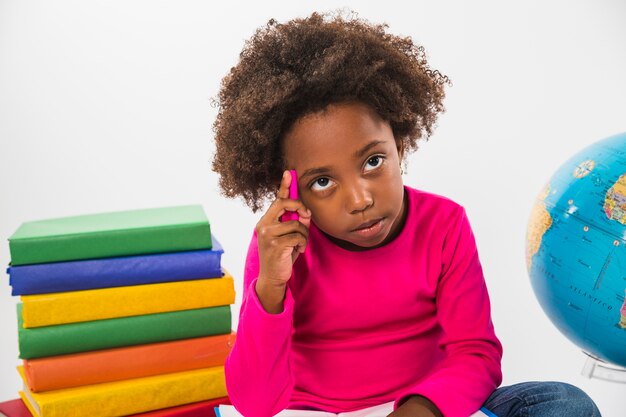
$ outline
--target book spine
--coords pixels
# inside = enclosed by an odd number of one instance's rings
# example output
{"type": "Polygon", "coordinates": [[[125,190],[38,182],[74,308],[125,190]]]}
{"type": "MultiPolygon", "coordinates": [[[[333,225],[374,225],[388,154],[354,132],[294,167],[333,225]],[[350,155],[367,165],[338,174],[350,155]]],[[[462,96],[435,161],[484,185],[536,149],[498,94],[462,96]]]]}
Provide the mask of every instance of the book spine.
{"type": "Polygon", "coordinates": [[[17,306],[18,326],[18,342],[21,359],[27,359],[127,346],[231,333],[231,315],[230,306],[224,306],[137,316],[67,324],[30,329],[24,329],[22,323],[22,306],[19,302],[17,306]]]}
{"type": "Polygon", "coordinates": [[[176,341],[110,349],[27,360],[22,361],[28,387],[33,392],[51,391],[61,389],[150,376],[223,365],[237,336],[233,333],[226,335],[220,335],[187,339],[176,341]]]}
{"type": "Polygon", "coordinates": [[[79,416],[101,417],[122,416],[177,406],[183,404],[202,401],[227,396],[223,366],[219,366],[180,373],[163,375],[96,385],[86,386],[44,393],[31,393],[32,400],[38,404],[40,411],[40,417],[56,417],[79,416]]]}
{"type": "MultiPolygon", "coordinates": [[[[125,286],[218,277],[222,277],[221,264],[222,250],[201,250],[170,253],[63,262],[18,266],[11,266],[7,270],[12,288],[12,295],[30,295],[125,286]]],[[[213,245],[217,240],[213,239],[213,245]]]]}
{"type": "Polygon", "coordinates": [[[230,276],[221,278],[153,284],[58,293],[22,296],[22,315],[24,328],[33,328],[63,324],[151,314],[228,305],[235,303],[234,279],[230,276]]]}
{"type": "Polygon", "coordinates": [[[11,239],[9,243],[11,255],[11,264],[14,266],[86,259],[105,258],[122,256],[207,249],[212,249],[210,226],[208,222],[171,226],[117,230],[80,234],[75,234],[23,239],[11,239]]]}

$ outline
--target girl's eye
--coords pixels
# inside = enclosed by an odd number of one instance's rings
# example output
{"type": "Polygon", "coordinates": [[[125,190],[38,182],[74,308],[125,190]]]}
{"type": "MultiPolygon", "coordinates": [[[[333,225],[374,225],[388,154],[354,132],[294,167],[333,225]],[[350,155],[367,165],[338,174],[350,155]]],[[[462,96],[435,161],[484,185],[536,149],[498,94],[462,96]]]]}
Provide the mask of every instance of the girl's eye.
{"type": "Polygon", "coordinates": [[[332,182],[330,179],[323,177],[316,179],[311,186],[311,189],[315,191],[322,191],[328,189],[330,185],[332,182]]]}
{"type": "Polygon", "coordinates": [[[366,171],[367,169],[368,171],[367,167],[369,167],[373,169],[378,167],[382,164],[383,160],[383,157],[381,156],[374,156],[370,158],[369,158],[366,164],[366,171]]]}

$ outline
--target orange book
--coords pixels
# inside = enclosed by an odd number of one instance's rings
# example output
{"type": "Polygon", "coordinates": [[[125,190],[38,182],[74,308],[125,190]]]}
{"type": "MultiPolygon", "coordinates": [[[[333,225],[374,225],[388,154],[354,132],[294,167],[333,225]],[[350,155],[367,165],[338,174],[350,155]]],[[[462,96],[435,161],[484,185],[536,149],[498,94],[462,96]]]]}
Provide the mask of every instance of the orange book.
{"type": "Polygon", "coordinates": [[[157,375],[223,365],[236,337],[234,332],[228,334],[133,346],[24,360],[25,377],[28,386],[32,392],[40,392],[157,375]]]}

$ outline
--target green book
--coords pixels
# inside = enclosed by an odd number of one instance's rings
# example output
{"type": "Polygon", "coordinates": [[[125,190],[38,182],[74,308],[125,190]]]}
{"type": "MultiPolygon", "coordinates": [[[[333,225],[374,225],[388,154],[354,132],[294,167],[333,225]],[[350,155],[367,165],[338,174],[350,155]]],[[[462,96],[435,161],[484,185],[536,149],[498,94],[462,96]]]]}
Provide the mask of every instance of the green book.
{"type": "Polygon", "coordinates": [[[22,323],[22,303],[17,303],[18,329],[18,341],[21,359],[29,359],[118,347],[231,333],[231,315],[230,306],[223,306],[189,310],[76,323],[28,329],[24,329],[22,323]]]}
{"type": "Polygon", "coordinates": [[[9,239],[12,266],[75,260],[196,250],[212,248],[210,225],[201,205],[179,206],[105,213],[50,219],[23,223],[9,239]]]}

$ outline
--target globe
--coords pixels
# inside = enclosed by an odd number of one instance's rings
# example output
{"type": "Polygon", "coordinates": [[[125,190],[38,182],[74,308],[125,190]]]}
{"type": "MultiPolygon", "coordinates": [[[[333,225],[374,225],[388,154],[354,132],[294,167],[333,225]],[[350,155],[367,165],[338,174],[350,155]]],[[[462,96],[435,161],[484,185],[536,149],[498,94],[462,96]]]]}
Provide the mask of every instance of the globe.
{"type": "Polygon", "coordinates": [[[621,367],[626,366],[626,132],[596,142],[573,156],[558,169],[540,193],[532,210],[527,230],[526,261],[532,287],[541,307],[552,322],[567,338],[588,354],[621,367]]]}

